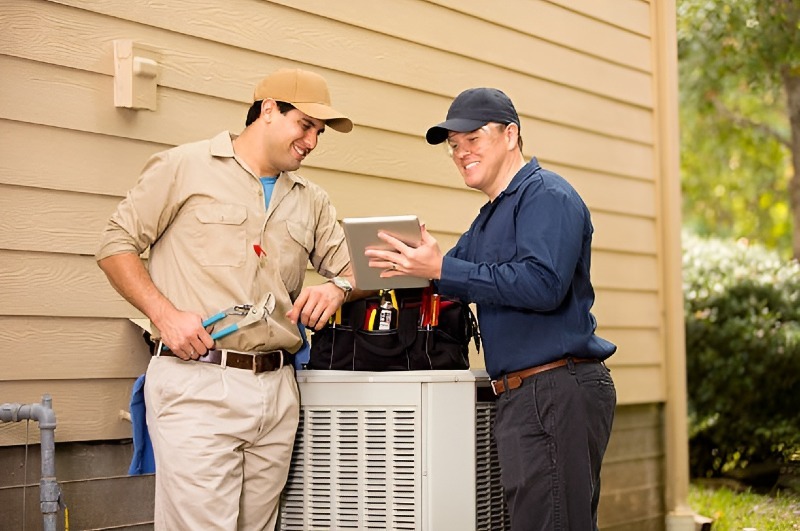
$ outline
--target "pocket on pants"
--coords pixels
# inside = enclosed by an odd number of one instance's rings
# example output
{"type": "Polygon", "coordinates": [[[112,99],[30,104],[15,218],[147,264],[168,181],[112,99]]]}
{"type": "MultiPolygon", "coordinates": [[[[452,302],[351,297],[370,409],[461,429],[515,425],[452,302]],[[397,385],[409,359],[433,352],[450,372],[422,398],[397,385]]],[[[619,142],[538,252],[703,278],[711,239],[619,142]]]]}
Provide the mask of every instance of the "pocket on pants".
{"type": "Polygon", "coordinates": [[[145,381],[146,407],[154,412],[157,417],[161,417],[170,406],[179,403],[192,395],[192,389],[201,374],[203,368],[200,363],[184,362],[177,358],[160,357],[152,359],[149,365],[145,381]]]}

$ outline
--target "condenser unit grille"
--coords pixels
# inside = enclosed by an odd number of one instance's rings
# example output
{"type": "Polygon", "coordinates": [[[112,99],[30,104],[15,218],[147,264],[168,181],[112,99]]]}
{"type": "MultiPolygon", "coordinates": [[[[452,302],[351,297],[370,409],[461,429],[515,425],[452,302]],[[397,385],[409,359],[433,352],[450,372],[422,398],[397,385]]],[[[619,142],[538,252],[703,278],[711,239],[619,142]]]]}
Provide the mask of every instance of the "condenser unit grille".
{"type": "Polygon", "coordinates": [[[419,410],[415,407],[384,408],[380,407],[346,408],[302,407],[288,481],[283,493],[280,528],[287,531],[345,529],[369,529],[393,531],[411,531],[419,528],[416,509],[420,495],[419,475],[420,465],[419,437],[414,436],[419,430],[419,410]]]}
{"type": "Polygon", "coordinates": [[[495,402],[476,402],[476,531],[503,531],[510,530],[510,521],[504,500],[501,482],[499,462],[496,445],[492,433],[495,417],[496,406],[495,402]]]}

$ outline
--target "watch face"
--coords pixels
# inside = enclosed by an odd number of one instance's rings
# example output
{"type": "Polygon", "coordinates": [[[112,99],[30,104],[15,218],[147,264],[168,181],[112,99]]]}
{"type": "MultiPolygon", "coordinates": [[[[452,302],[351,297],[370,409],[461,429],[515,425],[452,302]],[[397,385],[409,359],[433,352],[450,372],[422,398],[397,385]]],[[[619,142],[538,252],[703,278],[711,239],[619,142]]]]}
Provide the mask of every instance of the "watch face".
{"type": "Polygon", "coordinates": [[[332,280],[336,286],[346,291],[350,291],[352,290],[352,286],[348,280],[344,278],[340,277],[334,277],[332,280]]]}

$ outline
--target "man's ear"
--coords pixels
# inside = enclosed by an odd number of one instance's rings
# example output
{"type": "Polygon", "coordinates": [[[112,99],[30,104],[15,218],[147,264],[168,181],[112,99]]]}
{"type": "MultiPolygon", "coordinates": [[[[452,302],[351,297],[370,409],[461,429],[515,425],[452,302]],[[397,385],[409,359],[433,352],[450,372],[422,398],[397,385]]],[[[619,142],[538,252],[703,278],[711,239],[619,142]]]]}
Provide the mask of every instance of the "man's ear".
{"type": "Polygon", "coordinates": [[[517,147],[519,132],[519,127],[514,123],[509,123],[506,127],[504,132],[507,144],[508,149],[511,150],[515,149],[517,147]]]}
{"type": "Polygon", "coordinates": [[[271,122],[273,114],[272,113],[277,109],[277,105],[274,99],[266,98],[262,100],[261,109],[261,118],[265,119],[267,123],[271,122]]]}

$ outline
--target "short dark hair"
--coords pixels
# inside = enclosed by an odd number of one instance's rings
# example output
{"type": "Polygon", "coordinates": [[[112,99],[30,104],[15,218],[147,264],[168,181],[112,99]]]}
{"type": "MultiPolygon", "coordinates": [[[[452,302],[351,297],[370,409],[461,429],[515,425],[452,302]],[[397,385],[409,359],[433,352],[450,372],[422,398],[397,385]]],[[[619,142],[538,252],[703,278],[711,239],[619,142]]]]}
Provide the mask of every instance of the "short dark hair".
{"type": "MultiPolygon", "coordinates": [[[[248,111],[246,119],[246,127],[250,125],[260,117],[261,113],[261,108],[263,100],[256,100],[251,106],[248,111]]],[[[290,111],[295,108],[292,104],[280,101],[276,101],[280,113],[285,115],[290,111]]]]}

